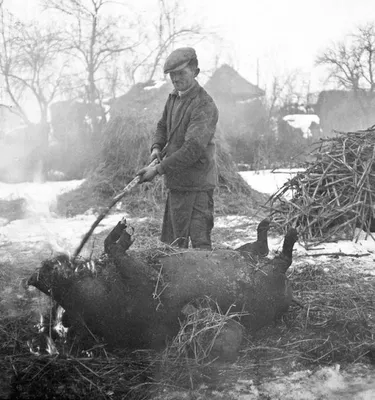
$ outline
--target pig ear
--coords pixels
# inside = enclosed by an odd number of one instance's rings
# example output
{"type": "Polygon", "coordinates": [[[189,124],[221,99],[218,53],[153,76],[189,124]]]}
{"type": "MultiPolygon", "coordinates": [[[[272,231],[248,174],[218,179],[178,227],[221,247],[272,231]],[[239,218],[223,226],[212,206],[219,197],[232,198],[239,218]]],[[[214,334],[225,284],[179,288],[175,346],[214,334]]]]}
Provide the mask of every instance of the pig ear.
{"type": "Polygon", "coordinates": [[[39,273],[35,272],[25,281],[27,282],[24,282],[25,288],[28,288],[28,286],[35,286],[38,280],[38,274],[39,273]]]}

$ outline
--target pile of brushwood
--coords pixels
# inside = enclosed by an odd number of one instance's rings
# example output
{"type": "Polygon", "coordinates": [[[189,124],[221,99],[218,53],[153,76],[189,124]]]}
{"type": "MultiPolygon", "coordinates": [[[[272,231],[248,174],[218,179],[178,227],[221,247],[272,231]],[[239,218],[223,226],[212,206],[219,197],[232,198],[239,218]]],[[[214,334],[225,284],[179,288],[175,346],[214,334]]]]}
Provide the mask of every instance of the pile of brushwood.
{"type": "Polygon", "coordinates": [[[304,172],[300,172],[294,177],[286,182],[269,200],[271,212],[274,214],[275,222],[282,226],[296,226],[302,239],[304,240],[307,246],[323,242],[345,239],[353,240],[358,238],[359,228],[371,236],[374,215],[375,197],[374,187],[375,183],[375,126],[368,129],[355,132],[336,132],[337,136],[330,138],[322,139],[312,153],[316,158],[315,162],[310,163],[304,172]],[[292,193],[292,200],[287,200],[283,195],[292,193]]]}

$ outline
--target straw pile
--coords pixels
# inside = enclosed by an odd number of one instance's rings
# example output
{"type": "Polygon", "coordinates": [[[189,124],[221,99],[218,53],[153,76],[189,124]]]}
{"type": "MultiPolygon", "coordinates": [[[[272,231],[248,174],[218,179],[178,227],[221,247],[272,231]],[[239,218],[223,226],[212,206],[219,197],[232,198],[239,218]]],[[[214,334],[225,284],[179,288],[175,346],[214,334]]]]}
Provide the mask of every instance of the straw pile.
{"type": "Polygon", "coordinates": [[[93,346],[84,348],[78,337],[68,341],[59,337],[52,340],[47,332],[42,334],[32,325],[31,320],[23,319],[2,319],[0,323],[0,336],[1,342],[0,353],[3,370],[0,391],[0,398],[35,399],[80,399],[84,398],[107,399],[144,399],[149,398],[149,384],[154,373],[155,355],[152,351],[138,351],[133,353],[122,351],[109,352],[104,345],[97,338],[92,336],[93,346]]]}
{"type": "Polygon", "coordinates": [[[147,382],[147,365],[145,361],[136,361],[134,356],[121,357],[109,355],[105,357],[98,357],[92,358],[84,357],[44,356],[10,359],[11,363],[16,375],[14,381],[13,398],[36,399],[75,399],[84,398],[107,399],[119,399],[123,398],[140,400],[150,398],[143,384],[147,382]],[[139,392],[136,388],[139,384],[143,389],[139,392]]]}
{"type": "Polygon", "coordinates": [[[336,263],[334,267],[332,264],[321,264],[295,269],[289,278],[293,287],[295,297],[299,299],[304,305],[303,309],[295,307],[285,316],[283,326],[276,331],[269,329],[268,333],[262,332],[245,351],[247,356],[255,360],[261,359],[262,363],[267,366],[275,366],[277,362],[284,362],[288,360],[300,363],[309,368],[313,365],[320,365],[337,363],[346,364],[360,362],[364,363],[375,362],[371,357],[375,347],[375,317],[372,311],[375,304],[375,289],[374,280],[360,274],[351,267],[352,262],[336,263]]]}
{"type": "Polygon", "coordinates": [[[208,369],[212,361],[222,357],[225,350],[223,344],[236,347],[240,344],[243,335],[231,335],[229,344],[226,335],[228,326],[232,327],[236,325],[236,333],[242,332],[242,327],[237,320],[241,318],[242,313],[234,313],[229,310],[224,314],[220,309],[219,305],[209,297],[205,297],[194,301],[194,305],[190,303],[184,307],[183,313],[187,316],[181,323],[180,330],[163,352],[161,358],[161,379],[165,383],[181,386],[187,386],[192,390],[203,370],[208,369]]]}
{"type": "Polygon", "coordinates": [[[212,361],[210,354],[214,349],[216,341],[229,322],[239,325],[234,319],[241,317],[239,313],[222,313],[215,302],[206,298],[187,309],[185,321],[181,323],[181,329],[163,353],[157,353],[151,350],[127,351],[108,351],[103,343],[91,333],[91,343],[88,347],[78,336],[65,340],[61,337],[53,338],[48,332],[40,333],[40,327],[32,326],[29,321],[3,320],[0,331],[2,361],[6,366],[5,380],[8,384],[7,393],[0,391],[0,396],[33,399],[75,399],[91,397],[97,399],[135,399],[140,400],[153,398],[153,394],[166,386],[194,387],[197,381],[201,379],[201,372],[207,369],[212,361]]]}
{"type": "Polygon", "coordinates": [[[271,211],[275,216],[275,222],[283,227],[292,226],[298,227],[299,232],[306,244],[344,239],[358,239],[356,228],[364,229],[370,236],[371,220],[374,216],[375,195],[373,190],[375,183],[375,125],[367,130],[347,133],[337,132],[337,137],[323,139],[312,154],[316,157],[316,161],[310,164],[305,171],[301,172],[284,184],[270,199],[271,211]],[[293,196],[290,201],[286,200],[283,195],[290,191],[293,196]]]}
{"type": "MultiPolygon", "coordinates": [[[[150,148],[152,132],[155,128],[155,121],[148,119],[141,120],[132,115],[128,115],[124,117],[117,116],[109,121],[103,135],[100,162],[96,170],[92,179],[93,183],[99,187],[104,191],[112,194],[123,188],[124,183],[134,178],[135,173],[141,168],[146,165],[150,152],[150,148]]],[[[219,185],[221,189],[232,192],[240,192],[248,194],[253,190],[246,183],[237,172],[237,168],[229,152],[228,146],[221,139],[217,141],[217,161],[219,176],[219,185]]]]}
{"type": "MultiPolygon", "coordinates": [[[[97,167],[89,174],[86,185],[94,190],[95,194],[106,197],[112,197],[121,191],[134,177],[137,172],[148,163],[152,133],[155,128],[156,118],[152,119],[150,115],[140,118],[129,113],[125,116],[117,116],[109,121],[103,134],[100,152],[98,156],[97,167]]],[[[266,196],[252,189],[238,173],[237,167],[224,140],[219,138],[216,143],[218,174],[218,186],[216,192],[215,207],[216,211],[222,214],[235,213],[249,214],[259,205],[266,201],[266,196]]],[[[158,210],[164,202],[167,194],[164,179],[159,177],[150,184],[138,185],[126,198],[127,210],[158,210]]],[[[70,202],[73,193],[67,193],[59,197],[59,202],[70,202]]]]}

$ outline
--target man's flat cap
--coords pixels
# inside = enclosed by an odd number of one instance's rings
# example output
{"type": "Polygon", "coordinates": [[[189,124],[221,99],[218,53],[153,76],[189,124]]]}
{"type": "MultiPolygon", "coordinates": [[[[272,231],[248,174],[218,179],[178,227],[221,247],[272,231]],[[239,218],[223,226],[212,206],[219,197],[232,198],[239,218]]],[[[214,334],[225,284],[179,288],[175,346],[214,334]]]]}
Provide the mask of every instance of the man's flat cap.
{"type": "Polygon", "coordinates": [[[167,58],[164,65],[164,73],[167,74],[171,72],[180,70],[187,66],[191,60],[198,58],[194,49],[190,47],[182,47],[184,48],[179,48],[173,51],[167,58]]]}

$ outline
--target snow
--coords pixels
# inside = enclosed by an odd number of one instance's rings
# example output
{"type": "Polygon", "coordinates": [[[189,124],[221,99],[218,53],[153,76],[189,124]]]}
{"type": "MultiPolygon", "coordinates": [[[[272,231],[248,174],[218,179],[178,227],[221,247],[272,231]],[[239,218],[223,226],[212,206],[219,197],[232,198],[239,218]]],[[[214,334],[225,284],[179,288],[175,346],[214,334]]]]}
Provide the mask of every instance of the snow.
{"type": "Polygon", "coordinates": [[[255,171],[240,171],[239,173],[250,186],[255,190],[262,193],[271,194],[277,191],[285,183],[290,179],[294,177],[297,173],[305,170],[296,168],[294,169],[263,170],[255,171]]]}
{"type": "MultiPolygon", "coordinates": [[[[0,244],[13,243],[26,244],[31,244],[48,243],[52,252],[66,252],[71,253],[78,245],[84,234],[90,229],[91,225],[95,222],[97,215],[80,215],[73,218],[59,218],[51,216],[48,217],[35,215],[26,219],[16,220],[0,228],[0,244]]],[[[100,223],[94,233],[99,233],[106,229],[113,228],[125,214],[123,213],[120,218],[118,214],[111,214],[100,223]]]]}
{"type": "Polygon", "coordinates": [[[283,121],[289,122],[287,123],[293,127],[293,128],[298,129],[298,128],[302,130],[304,138],[308,138],[312,136],[312,133],[310,129],[311,123],[314,122],[319,125],[320,123],[320,119],[317,115],[313,114],[293,114],[283,117],[283,121]]]}
{"type": "MultiPolygon", "coordinates": [[[[26,199],[26,208],[24,218],[15,220],[8,223],[5,220],[0,222],[0,246],[11,243],[30,244],[48,243],[49,247],[52,252],[72,252],[78,245],[81,239],[98,217],[90,212],[83,215],[79,215],[72,218],[61,218],[56,216],[53,211],[57,196],[61,194],[78,188],[85,180],[73,180],[71,181],[48,182],[42,183],[29,182],[14,184],[9,184],[0,182],[0,199],[5,200],[14,200],[20,198],[26,199]]],[[[118,214],[109,214],[96,228],[95,233],[99,233],[116,225],[120,218],[118,214]]],[[[123,212],[120,217],[124,216],[123,212]]]]}
{"type": "Polygon", "coordinates": [[[252,380],[239,382],[237,390],[244,392],[247,388],[248,394],[242,399],[251,400],[255,400],[263,398],[290,400],[313,400],[317,399],[326,400],[373,400],[375,393],[375,382],[374,384],[375,373],[369,371],[363,367],[357,368],[347,371],[341,371],[339,364],[331,367],[324,367],[313,372],[309,370],[295,372],[287,376],[282,376],[275,380],[268,381],[255,386],[252,380]],[[367,378],[360,375],[368,373],[367,378]]]}
{"type": "Polygon", "coordinates": [[[40,183],[36,182],[28,182],[12,184],[0,182],[0,199],[5,200],[14,200],[19,198],[32,199],[39,202],[51,203],[56,200],[57,196],[65,192],[73,190],[79,187],[85,180],[72,180],[70,181],[57,181],[40,183]]]}
{"type": "Polygon", "coordinates": [[[252,220],[244,216],[232,215],[233,216],[229,215],[228,216],[216,218],[215,223],[215,227],[218,228],[234,228],[245,223],[251,224],[252,220]]]}

